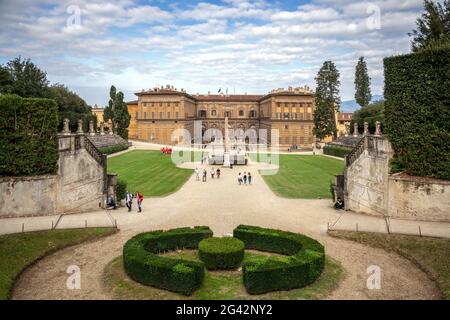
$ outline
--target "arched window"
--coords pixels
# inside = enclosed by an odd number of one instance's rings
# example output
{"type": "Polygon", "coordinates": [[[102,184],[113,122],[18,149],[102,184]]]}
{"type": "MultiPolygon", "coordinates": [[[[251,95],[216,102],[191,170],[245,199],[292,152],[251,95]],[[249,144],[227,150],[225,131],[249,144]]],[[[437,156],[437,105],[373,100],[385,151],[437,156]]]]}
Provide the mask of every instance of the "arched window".
{"type": "Polygon", "coordinates": [[[211,116],[216,117],[217,116],[217,112],[215,109],[211,111],[211,116]]]}

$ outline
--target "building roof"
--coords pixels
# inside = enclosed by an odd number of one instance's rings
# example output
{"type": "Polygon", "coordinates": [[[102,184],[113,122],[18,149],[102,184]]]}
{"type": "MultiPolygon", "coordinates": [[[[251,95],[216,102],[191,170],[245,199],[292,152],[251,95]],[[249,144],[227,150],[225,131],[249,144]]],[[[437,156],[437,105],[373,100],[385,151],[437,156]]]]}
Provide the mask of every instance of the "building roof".
{"type": "Polygon", "coordinates": [[[138,100],[134,100],[126,102],[127,105],[138,104],[138,100]]]}
{"type": "Polygon", "coordinates": [[[260,95],[227,95],[213,94],[210,94],[206,95],[194,95],[194,98],[199,101],[207,102],[209,101],[214,102],[218,101],[219,102],[257,102],[264,96],[260,95]]]}

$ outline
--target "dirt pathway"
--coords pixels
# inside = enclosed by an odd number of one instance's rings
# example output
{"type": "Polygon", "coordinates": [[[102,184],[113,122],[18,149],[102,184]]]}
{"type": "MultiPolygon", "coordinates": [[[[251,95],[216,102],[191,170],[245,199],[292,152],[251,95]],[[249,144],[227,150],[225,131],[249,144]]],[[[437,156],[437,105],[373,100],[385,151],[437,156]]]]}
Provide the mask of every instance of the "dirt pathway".
{"type": "Polygon", "coordinates": [[[283,199],[274,195],[257,172],[258,166],[254,165],[241,170],[251,171],[254,178],[254,186],[237,186],[236,179],[238,169],[224,169],[221,180],[210,180],[206,183],[196,181],[194,176],[176,193],[164,198],[153,198],[144,200],[144,210],[142,214],[128,213],[121,209],[113,214],[121,230],[116,234],[100,240],[67,248],[45,258],[26,271],[16,284],[12,297],[16,299],[112,299],[111,294],[103,288],[102,279],[104,267],[114,258],[121,255],[122,246],[132,235],[144,231],[185,226],[209,225],[217,237],[231,233],[234,227],[240,224],[250,224],[304,233],[324,243],[327,254],[341,263],[346,272],[346,277],[339,286],[328,298],[333,299],[439,299],[439,291],[433,282],[420,270],[409,261],[393,253],[388,253],[381,249],[376,249],[352,242],[331,237],[326,234],[327,223],[336,220],[336,212],[331,208],[328,200],[301,200],[283,199]],[[70,265],[78,265],[81,270],[81,290],[67,290],[66,281],[69,276],[66,271],[70,265]],[[366,284],[368,276],[367,269],[371,264],[381,267],[381,290],[368,290],[366,284]]]}

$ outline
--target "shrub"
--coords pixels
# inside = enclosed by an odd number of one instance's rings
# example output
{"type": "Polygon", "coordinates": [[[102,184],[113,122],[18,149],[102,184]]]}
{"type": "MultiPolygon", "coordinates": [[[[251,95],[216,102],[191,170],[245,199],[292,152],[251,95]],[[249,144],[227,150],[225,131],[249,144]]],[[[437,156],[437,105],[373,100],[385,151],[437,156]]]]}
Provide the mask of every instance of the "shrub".
{"type": "Polygon", "coordinates": [[[127,144],[120,144],[118,145],[117,145],[106,147],[99,148],[99,151],[103,154],[107,154],[107,155],[111,154],[125,150],[129,148],[129,145],[127,144]]]}
{"type": "Polygon", "coordinates": [[[24,98],[14,95],[0,95],[0,175],[19,176],[26,176],[48,174],[53,174],[57,172],[58,152],[58,140],[57,136],[58,114],[57,104],[52,100],[37,98],[24,98]]]}
{"type": "Polygon", "coordinates": [[[127,187],[127,182],[124,180],[118,179],[117,185],[116,188],[117,199],[120,200],[125,199],[126,195],[127,187]]]}
{"type": "Polygon", "coordinates": [[[128,241],[123,248],[123,254],[124,268],[127,274],[133,279],[143,284],[157,287],[186,295],[190,295],[201,286],[204,276],[204,263],[196,261],[190,261],[159,256],[157,253],[164,251],[173,250],[180,248],[197,248],[200,241],[204,239],[212,236],[212,231],[207,227],[195,227],[193,228],[182,228],[165,231],[156,231],[139,234],[128,241]]]}
{"type": "Polygon", "coordinates": [[[236,269],[241,265],[244,255],[245,244],[241,240],[229,237],[227,238],[209,238],[202,240],[199,244],[199,259],[204,262],[205,266],[208,270],[227,269],[236,269]]]}
{"type": "Polygon", "coordinates": [[[234,231],[234,236],[244,242],[247,249],[252,249],[272,252],[289,255],[285,257],[271,257],[254,259],[244,262],[243,267],[243,273],[244,285],[250,294],[257,294],[279,290],[286,290],[303,287],[312,283],[319,277],[324,267],[325,261],[325,256],[324,247],[317,241],[304,235],[272,229],[240,225],[234,231]]]}
{"type": "Polygon", "coordinates": [[[352,149],[348,148],[333,146],[324,146],[323,151],[324,154],[333,156],[345,158],[344,157],[351,152],[351,150],[352,149]]]}
{"type": "Polygon", "coordinates": [[[450,179],[450,89],[450,79],[448,71],[450,67],[450,47],[425,50],[417,53],[393,57],[384,59],[385,81],[385,110],[386,132],[395,152],[397,165],[404,167],[409,174],[439,178],[450,179]]]}

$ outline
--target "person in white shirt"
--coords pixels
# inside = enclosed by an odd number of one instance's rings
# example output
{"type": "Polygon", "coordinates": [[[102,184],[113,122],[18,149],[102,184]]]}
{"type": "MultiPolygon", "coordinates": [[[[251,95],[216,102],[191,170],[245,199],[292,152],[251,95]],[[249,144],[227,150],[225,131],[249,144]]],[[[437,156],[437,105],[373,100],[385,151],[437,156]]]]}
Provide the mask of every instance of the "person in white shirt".
{"type": "Polygon", "coordinates": [[[238,178],[238,184],[241,185],[242,183],[242,176],[240,172],[239,171],[238,178]]]}
{"type": "Polygon", "coordinates": [[[132,201],[133,195],[129,192],[127,190],[126,197],[126,205],[128,209],[128,212],[131,212],[132,205],[132,201]]]}
{"type": "Polygon", "coordinates": [[[195,170],[196,178],[197,181],[201,180],[200,179],[199,175],[200,173],[199,168],[198,170],[198,166],[195,170]]]}
{"type": "Polygon", "coordinates": [[[211,168],[210,175],[211,173],[211,178],[214,179],[215,172],[214,168],[211,168]]]}

